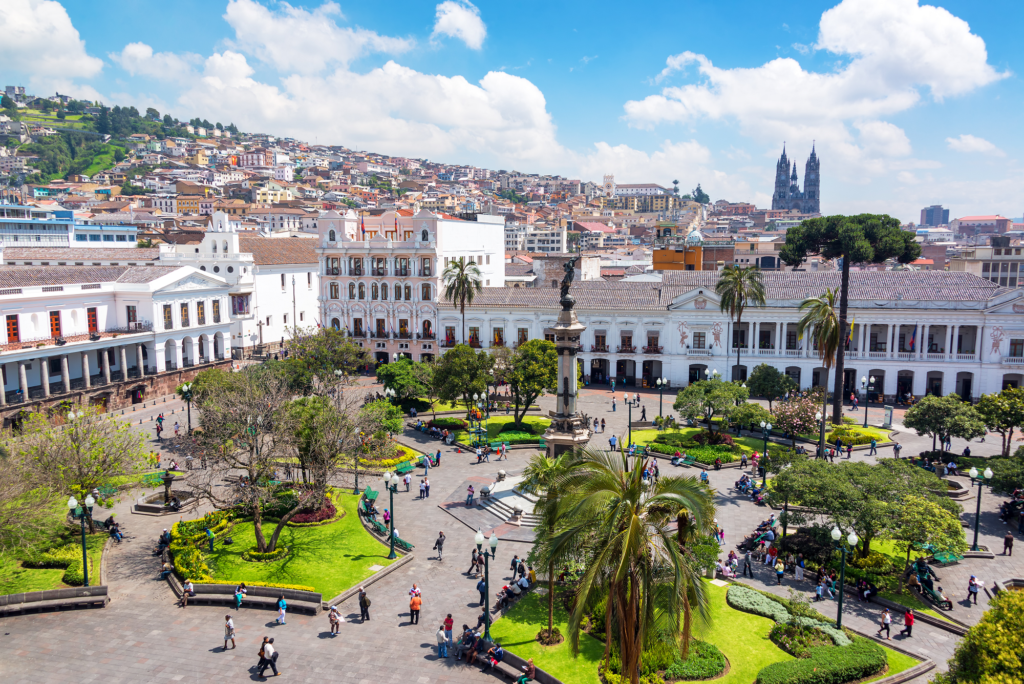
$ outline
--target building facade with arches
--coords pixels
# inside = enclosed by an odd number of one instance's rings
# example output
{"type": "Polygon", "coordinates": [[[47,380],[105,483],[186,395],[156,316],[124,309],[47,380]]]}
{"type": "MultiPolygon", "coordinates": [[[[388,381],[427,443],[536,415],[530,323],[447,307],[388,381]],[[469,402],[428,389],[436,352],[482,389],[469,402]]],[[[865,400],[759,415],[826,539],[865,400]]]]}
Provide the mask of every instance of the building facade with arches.
{"type": "Polygon", "coordinates": [[[386,363],[401,355],[419,361],[434,357],[447,345],[454,343],[437,324],[438,303],[443,296],[442,272],[454,260],[472,261],[479,266],[482,287],[504,288],[504,217],[481,215],[474,222],[424,210],[414,213],[408,210],[388,211],[380,215],[359,217],[351,210],[342,214],[335,211],[324,212],[318,220],[318,252],[321,281],[319,309],[321,324],[343,330],[371,352],[378,363],[386,363]]]}
{"type": "MultiPolygon", "coordinates": [[[[840,273],[765,272],[767,307],[747,307],[738,325],[720,309],[720,297],[714,292],[720,273],[712,271],[664,272],[661,282],[576,282],[572,287],[577,315],[586,328],[578,357],[587,383],[604,385],[614,378],[617,386],[651,386],[658,377],[666,378],[677,389],[716,371],[725,379],[745,380],[754,367],[765,362],[790,376],[802,388],[834,383],[834,375],[825,371],[808,334],[803,340],[797,333],[800,302],[839,285],[840,273]]],[[[846,397],[853,391],[874,401],[892,402],[932,394],[957,394],[969,400],[1024,383],[1024,293],[962,272],[851,272],[848,321],[854,325],[846,347],[844,383],[846,397]]],[[[546,329],[554,325],[559,308],[557,290],[542,288],[487,288],[466,311],[466,327],[486,348],[514,346],[530,339],[544,339],[546,329]]],[[[461,328],[462,317],[455,307],[441,306],[438,326],[461,328]]]]}

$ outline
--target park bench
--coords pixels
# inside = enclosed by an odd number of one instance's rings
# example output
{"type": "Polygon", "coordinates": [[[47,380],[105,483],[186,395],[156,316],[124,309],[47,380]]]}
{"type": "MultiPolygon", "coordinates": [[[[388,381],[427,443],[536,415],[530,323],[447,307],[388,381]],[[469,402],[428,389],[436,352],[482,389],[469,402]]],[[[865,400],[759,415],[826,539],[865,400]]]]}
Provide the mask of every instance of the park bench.
{"type": "Polygon", "coordinates": [[[932,564],[941,567],[943,567],[959,563],[964,557],[948,552],[941,552],[939,553],[935,553],[932,557],[932,564]]]}
{"type": "Polygon", "coordinates": [[[379,492],[372,489],[371,487],[367,486],[363,493],[364,499],[369,502],[375,502],[379,495],[379,492]]]}
{"type": "Polygon", "coordinates": [[[691,466],[695,464],[695,458],[689,455],[686,455],[679,460],[678,465],[685,466],[691,466]]]}
{"type": "Polygon", "coordinates": [[[359,506],[359,511],[365,518],[369,518],[371,516],[372,504],[371,502],[365,500],[361,500],[359,506]]]}
{"type": "Polygon", "coordinates": [[[939,592],[934,589],[931,589],[922,584],[921,587],[922,594],[927,597],[940,608],[948,611],[952,610],[952,602],[948,600],[944,600],[939,592]]]}
{"type": "Polygon", "coordinates": [[[375,519],[369,520],[373,530],[385,537],[389,534],[389,530],[387,526],[382,522],[375,519]]]}
{"type": "Polygon", "coordinates": [[[395,537],[394,541],[396,546],[402,549],[407,552],[411,552],[414,548],[414,545],[404,540],[399,537],[395,537]]]}
{"type": "Polygon", "coordinates": [[[81,607],[105,607],[108,602],[108,588],[104,585],[99,586],[67,588],[34,592],[0,595],[0,616],[52,610],[75,609],[81,607]]]}
{"type": "MultiPolygon", "coordinates": [[[[269,587],[247,586],[247,593],[242,601],[242,607],[277,609],[277,600],[283,595],[290,611],[316,615],[320,612],[322,604],[322,594],[314,592],[269,587]]],[[[223,604],[234,606],[236,584],[193,584],[196,596],[188,598],[189,604],[223,604]]],[[[168,578],[177,595],[181,596],[181,586],[173,574],[168,578]]]]}
{"type": "Polygon", "coordinates": [[[399,475],[403,475],[414,470],[414,466],[412,461],[407,461],[398,465],[395,469],[395,474],[399,475]]]}

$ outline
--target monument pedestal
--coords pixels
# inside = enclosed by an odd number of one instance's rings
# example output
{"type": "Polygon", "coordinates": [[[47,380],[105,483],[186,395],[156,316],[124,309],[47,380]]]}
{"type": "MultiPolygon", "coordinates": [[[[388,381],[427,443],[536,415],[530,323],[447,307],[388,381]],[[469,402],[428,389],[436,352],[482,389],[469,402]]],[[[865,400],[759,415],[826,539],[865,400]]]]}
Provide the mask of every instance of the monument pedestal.
{"type": "Polygon", "coordinates": [[[578,385],[577,355],[582,334],[587,327],[580,323],[573,309],[574,299],[567,292],[561,299],[562,310],[554,327],[545,330],[546,334],[553,335],[558,356],[558,366],[557,411],[548,413],[553,421],[543,437],[547,445],[547,456],[552,458],[562,453],[586,446],[592,435],[589,418],[580,414],[577,409],[578,385]]]}

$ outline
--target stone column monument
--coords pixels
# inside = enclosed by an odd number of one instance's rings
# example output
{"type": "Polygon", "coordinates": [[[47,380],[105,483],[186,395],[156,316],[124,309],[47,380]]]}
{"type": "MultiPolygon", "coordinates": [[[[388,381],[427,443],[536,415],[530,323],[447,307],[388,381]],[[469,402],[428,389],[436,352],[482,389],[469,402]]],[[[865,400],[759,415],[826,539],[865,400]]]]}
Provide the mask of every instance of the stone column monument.
{"type": "Polygon", "coordinates": [[[556,325],[544,332],[554,336],[558,362],[557,410],[549,413],[552,423],[544,435],[548,456],[553,457],[587,444],[592,434],[589,425],[589,419],[579,413],[577,408],[578,386],[577,355],[582,334],[585,328],[578,320],[573,308],[575,302],[569,291],[574,277],[575,265],[579,258],[578,254],[563,265],[565,272],[561,285],[560,311],[556,325]]]}

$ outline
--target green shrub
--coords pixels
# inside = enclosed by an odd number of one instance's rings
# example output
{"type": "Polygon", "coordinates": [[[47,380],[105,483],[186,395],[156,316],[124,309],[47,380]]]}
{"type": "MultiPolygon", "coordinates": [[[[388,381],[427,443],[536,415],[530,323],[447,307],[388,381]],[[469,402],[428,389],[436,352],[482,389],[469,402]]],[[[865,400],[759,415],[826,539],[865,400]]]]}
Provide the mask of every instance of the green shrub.
{"type": "MultiPolygon", "coordinates": [[[[74,543],[69,544],[36,554],[22,562],[23,567],[39,569],[65,569],[62,581],[69,586],[82,586],[84,582],[84,576],[82,560],[82,548],[80,544],[74,543]]],[[[90,571],[94,570],[91,559],[90,560],[90,571]]]]}
{"type": "Polygon", "coordinates": [[[838,438],[842,438],[844,447],[849,444],[859,445],[868,444],[875,438],[872,434],[853,428],[845,426],[835,427],[826,437],[827,442],[834,445],[838,438]]]}
{"type": "Polygon", "coordinates": [[[242,553],[242,559],[251,562],[272,562],[280,559],[286,556],[290,551],[289,547],[281,546],[271,552],[263,553],[257,551],[257,547],[254,547],[242,553]]]}
{"type": "Polygon", "coordinates": [[[770,631],[769,638],[781,649],[797,658],[809,658],[811,647],[835,645],[831,639],[823,633],[810,626],[799,624],[795,622],[776,623],[770,631]]]}
{"type": "Polygon", "coordinates": [[[737,610],[769,618],[778,623],[786,623],[790,617],[790,612],[781,604],[756,591],[744,586],[733,584],[727,590],[727,603],[737,610]]]}
{"type": "Polygon", "coordinates": [[[1007,684],[1021,681],[1020,673],[1024,670],[1024,598],[1024,592],[1011,590],[998,593],[989,603],[989,608],[978,623],[970,629],[957,646],[953,656],[949,661],[949,670],[947,674],[938,676],[933,680],[938,684],[963,684],[981,682],[988,684],[1007,684]]]}
{"type": "Polygon", "coordinates": [[[846,646],[852,643],[849,637],[841,630],[827,623],[821,622],[820,618],[808,617],[799,617],[795,616],[791,617],[788,624],[800,627],[818,630],[828,636],[835,646],[846,646]]]}
{"type": "Polygon", "coordinates": [[[737,455],[733,452],[731,447],[725,445],[688,447],[679,445],[660,443],[656,441],[649,445],[652,451],[673,456],[677,451],[693,457],[696,462],[706,465],[711,465],[715,462],[716,458],[720,458],[723,464],[732,462],[737,460],[737,455]]]}
{"type": "MultiPolygon", "coordinates": [[[[606,684],[629,684],[630,680],[628,677],[625,678],[618,674],[613,673],[605,669],[599,668],[599,672],[603,677],[606,684]]],[[[651,674],[640,676],[640,684],[665,684],[664,680],[659,674],[651,674]]]]}
{"type": "Polygon", "coordinates": [[[468,428],[468,422],[463,419],[452,417],[444,417],[431,420],[428,423],[428,427],[435,427],[442,430],[446,429],[451,430],[464,430],[468,428]]]}
{"type": "Polygon", "coordinates": [[[726,658],[715,645],[697,640],[691,640],[689,656],[685,660],[678,659],[666,669],[665,676],[669,679],[694,680],[710,679],[719,675],[723,672],[726,666],[726,658]]]}
{"type": "Polygon", "coordinates": [[[809,648],[809,657],[770,664],[757,674],[756,684],[841,684],[869,677],[883,670],[887,664],[886,652],[879,646],[867,639],[858,639],[849,645],[841,647],[823,646],[809,648]]]}
{"type": "MultiPolygon", "coordinates": [[[[657,673],[664,670],[680,659],[680,651],[678,643],[678,639],[667,634],[659,634],[659,638],[648,648],[643,651],[640,660],[640,676],[658,676],[657,673]]],[[[619,652],[613,648],[609,658],[608,669],[605,673],[621,674],[621,660],[619,652]]]]}

